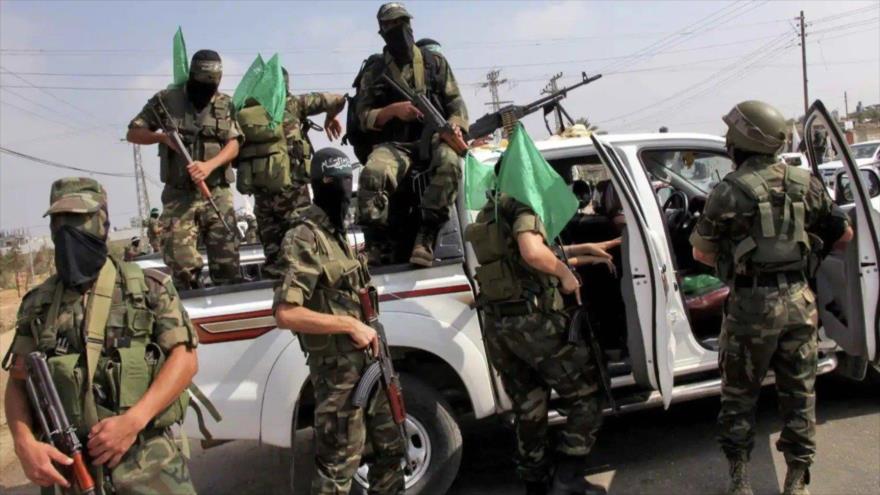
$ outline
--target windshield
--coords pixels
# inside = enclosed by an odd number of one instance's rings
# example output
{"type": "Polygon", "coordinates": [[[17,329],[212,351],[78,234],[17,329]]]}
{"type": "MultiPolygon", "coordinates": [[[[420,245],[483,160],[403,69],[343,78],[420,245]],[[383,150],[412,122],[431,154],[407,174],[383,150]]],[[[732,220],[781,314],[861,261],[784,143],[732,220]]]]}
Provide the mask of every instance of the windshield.
{"type": "Polygon", "coordinates": [[[873,158],[877,150],[880,145],[880,143],[872,143],[868,144],[859,144],[851,146],[851,149],[854,159],[860,159],[873,158]]]}
{"type": "Polygon", "coordinates": [[[721,179],[732,171],[732,162],[728,156],[710,152],[682,150],[670,151],[646,150],[642,155],[642,159],[653,178],[669,183],[670,174],[689,183],[707,195],[721,179]]]}

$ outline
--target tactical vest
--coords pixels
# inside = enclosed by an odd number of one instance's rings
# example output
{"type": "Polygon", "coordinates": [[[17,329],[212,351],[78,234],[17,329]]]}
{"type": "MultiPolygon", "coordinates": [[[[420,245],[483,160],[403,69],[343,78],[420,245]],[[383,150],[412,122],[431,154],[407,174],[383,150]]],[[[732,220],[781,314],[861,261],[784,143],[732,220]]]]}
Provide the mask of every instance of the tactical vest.
{"type": "MultiPolygon", "coordinates": [[[[80,352],[68,348],[69,344],[58,338],[58,317],[65,291],[58,277],[48,279],[46,288],[34,294],[37,313],[31,327],[38,350],[45,353],[52,378],[71,423],[81,436],[87,435],[90,427],[86,402],[88,383],[93,382],[93,394],[99,420],[124,413],[144,395],[164,363],[165,355],[161,348],[150,340],[155,317],[146,304],[147,287],[142,269],[134,264],[114,260],[117,280],[122,284],[114,283],[104,334],[104,344],[95,368],[93,380],[89,380],[86,347],[80,352]]],[[[147,428],[160,430],[182,421],[190,396],[185,390],[177,399],[151,421],[147,428]]]]}
{"type": "Polygon", "coordinates": [[[527,264],[520,254],[517,243],[512,234],[512,219],[505,218],[503,206],[499,203],[497,211],[497,222],[494,203],[490,202],[477,217],[476,221],[468,225],[465,232],[465,240],[471,244],[480,266],[475,269],[475,276],[479,284],[479,300],[480,304],[505,302],[533,298],[537,300],[538,308],[545,311],[562,309],[562,300],[558,290],[558,281],[555,277],[536,271],[527,264]]]}
{"type": "Polygon", "coordinates": [[[300,122],[299,101],[295,95],[288,95],[285,111],[284,133],[286,138],[287,152],[290,158],[292,178],[293,182],[299,185],[306,185],[310,179],[310,163],[313,152],[313,148],[307,132],[313,124],[309,119],[300,122]]]}
{"type": "MultiPolygon", "coordinates": [[[[304,303],[305,307],[316,312],[344,316],[350,316],[362,321],[362,315],[357,290],[368,283],[369,276],[365,260],[359,260],[354,257],[347,243],[341,243],[327,235],[324,229],[310,219],[300,216],[294,222],[292,228],[305,224],[314,234],[317,242],[318,258],[321,263],[321,275],[311,297],[304,303]]],[[[303,351],[310,355],[327,356],[356,350],[348,336],[343,334],[317,334],[297,333],[303,351]]]]}
{"type": "MultiPolygon", "coordinates": [[[[225,96],[217,95],[201,112],[197,111],[187,97],[184,89],[174,89],[161,93],[163,102],[193,160],[205,161],[217,156],[225,145],[224,138],[229,132],[232,124],[232,100],[225,96]]],[[[188,173],[186,160],[182,154],[171,151],[165,144],[159,144],[160,167],[160,178],[162,182],[177,188],[196,188],[188,173]]],[[[235,179],[229,164],[216,168],[205,181],[209,187],[229,184],[235,179]]]]}
{"type": "Polygon", "coordinates": [[[271,120],[266,110],[253,99],[249,99],[237,115],[237,120],[245,136],[245,140],[236,159],[237,174],[236,185],[239,192],[243,194],[266,193],[272,194],[280,192],[291,184],[291,163],[288,155],[287,144],[282,125],[271,126],[271,120]]]}
{"type": "Polygon", "coordinates": [[[353,83],[356,94],[349,98],[346,128],[347,132],[342,144],[351,144],[359,161],[365,163],[374,146],[385,142],[414,143],[420,139],[424,125],[418,121],[404,122],[398,119],[393,119],[386,123],[380,131],[369,131],[361,128],[357,111],[358,101],[362,96],[360,92],[361,81],[365,73],[370,73],[374,86],[367,90],[375,93],[375,108],[381,108],[393,103],[404,101],[404,97],[381,79],[381,74],[387,71],[390,77],[400,84],[417,92],[426,93],[441,113],[445,107],[440,103],[444,88],[445,80],[440,71],[440,65],[437,54],[424,48],[414,49],[413,68],[414,87],[402,78],[400,70],[389,54],[375,54],[364,61],[353,83]]]}
{"type": "Polygon", "coordinates": [[[763,168],[742,168],[727,175],[724,179],[748,196],[755,204],[754,215],[745,237],[734,243],[731,257],[736,275],[755,275],[778,272],[801,271],[806,268],[810,251],[810,240],[805,228],[806,211],[805,200],[809,187],[811,176],[808,171],[785,165],[774,165],[763,168]],[[782,167],[784,174],[780,184],[774,167],[782,167]]]}

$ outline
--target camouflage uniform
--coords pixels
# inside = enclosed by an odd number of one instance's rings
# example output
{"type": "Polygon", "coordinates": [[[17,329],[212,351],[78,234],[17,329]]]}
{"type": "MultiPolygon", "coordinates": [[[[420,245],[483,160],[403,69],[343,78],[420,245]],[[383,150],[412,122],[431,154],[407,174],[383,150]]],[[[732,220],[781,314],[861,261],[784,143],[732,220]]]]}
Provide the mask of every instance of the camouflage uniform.
{"type": "Polygon", "coordinates": [[[308,129],[304,127],[309,116],[325,112],[329,115],[337,115],[345,105],[345,96],[329,93],[309,93],[301,95],[288,94],[283,123],[291,164],[292,184],[277,194],[255,192],[255,205],[254,210],[257,220],[260,240],[263,246],[265,258],[264,271],[271,276],[278,277],[283,276],[283,269],[277,265],[281,243],[291,224],[290,216],[296,209],[310,204],[308,187],[309,177],[309,167],[312,150],[306,134],[308,129]]]}
{"type": "MultiPolygon", "coordinates": [[[[517,235],[524,232],[536,232],[547,238],[544,226],[531,208],[503,194],[498,209],[504,246],[490,246],[494,237],[477,234],[469,225],[467,236],[481,260],[481,269],[499,262],[485,263],[484,252],[494,251],[508,261],[524,290],[523,298],[535,300],[532,314],[507,316],[501,306],[514,301],[487,301],[487,294],[498,287],[484,286],[489,277],[478,270],[477,276],[480,283],[480,301],[484,310],[486,340],[490,359],[500,376],[505,390],[512,399],[516,419],[518,475],[526,482],[547,482],[550,475],[550,460],[546,454],[549,398],[551,389],[556,390],[565,404],[567,420],[556,447],[557,452],[570,456],[585,457],[591,450],[602,421],[598,368],[594,357],[585,343],[569,344],[567,338],[568,316],[561,311],[562,303],[555,277],[538,273],[526,265],[515,246],[517,235]]],[[[487,232],[498,227],[494,220],[496,213],[495,202],[490,200],[479,214],[475,223],[486,225],[487,232]]],[[[492,284],[510,283],[493,278],[492,284]]]]}
{"type": "MultiPolygon", "coordinates": [[[[216,212],[200,194],[191,180],[182,156],[160,142],[159,146],[160,166],[160,177],[165,184],[162,194],[163,210],[159,221],[165,229],[162,243],[164,263],[172,270],[175,284],[185,288],[194,287],[204,263],[197,247],[199,239],[203,236],[208,258],[211,277],[216,285],[232,283],[239,279],[239,238],[227,232],[216,212]]],[[[154,132],[162,127],[157,115],[166,120],[165,107],[181,132],[181,137],[190,150],[193,160],[204,161],[216,156],[227,142],[234,139],[241,140],[242,133],[235,119],[231,97],[218,92],[201,112],[197,112],[189,101],[184,88],[174,88],[161,91],[149,100],[143,109],[129,124],[129,128],[146,128],[154,132]]],[[[216,168],[205,181],[228,226],[235,225],[233,194],[228,185],[234,180],[229,164],[216,168]]]]}
{"type": "MultiPolygon", "coordinates": [[[[427,167],[427,183],[422,194],[420,207],[422,224],[435,235],[440,226],[449,219],[461,178],[460,159],[450,147],[434,136],[428,164],[418,156],[418,143],[423,127],[420,122],[404,122],[395,118],[387,122],[380,128],[376,126],[376,119],[382,107],[405,100],[381,79],[381,63],[386,68],[395,64],[386,49],[384,56],[375,56],[371,59],[377,68],[366,67],[358,91],[358,103],[355,110],[361,129],[379,133],[381,144],[374,147],[359,178],[358,197],[358,223],[364,226],[368,244],[376,242],[386,235],[389,224],[389,205],[390,199],[411,167],[427,167]]],[[[413,54],[419,53],[424,60],[430,57],[435,62],[424,65],[431,74],[424,78],[425,90],[450,123],[457,125],[466,133],[468,125],[467,110],[450,66],[442,54],[416,48],[413,54]]],[[[400,79],[412,88],[416,87],[412,62],[399,68],[400,79]]]]}
{"type": "MultiPolygon", "coordinates": [[[[178,345],[194,348],[198,345],[198,338],[170,277],[157,270],[141,270],[135,265],[110,257],[118,270],[106,331],[105,346],[94,377],[95,388],[107,394],[102,402],[100,393],[95,395],[99,419],[109,417],[134,404],[141,397],[119,389],[118,377],[120,362],[115,356],[129,348],[125,337],[133,341],[140,335],[146,335],[149,345],[158,346],[165,355],[178,345]],[[139,285],[143,298],[131,297],[133,289],[126,284],[139,285]]],[[[56,288],[63,283],[57,273],[28,292],[23,299],[18,312],[14,339],[9,352],[19,360],[36,350],[46,353],[52,370],[54,360],[85,353],[85,312],[87,296],[76,290],[63,287],[55,321],[49,321],[56,288]]],[[[195,494],[185,458],[168,429],[156,429],[150,426],[139,434],[138,439],[116,467],[110,470],[109,477],[117,494],[195,494]]],[[[84,423],[84,415],[80,392],[58,385],[61,401],[84,446],[88,443],[88,425],[84,423]]],[[[82,192],[84,182],[89,189],[98,184],[91,179],[60,179],[69,193],[82,192]]],[[[106,232],[103,225],[107,215],[95,214],[84,226],[84,230],[92,232],[106,232]]],[[[62,204],[66,197],[54,203],[49,213],[86,213],[80,209],[62,204]]],[[[99,479],[96,468],[87,461],[94,478],[99,479]]]]}
{"type": "MultiPolygon", "coordinates": [[[[403,442],[390,413],[387,396],[379,388],[365,410],[353,406],[351,401],[353,390],[372,359],[363,351],[355,349],[347,336],[298,334],[301,345],[308,355],[311,382],[315,391],[316,474],[312,481],[311,494],[344,494],[349,492],[352,478],[360,464],[364,443],[368,439],[372,446],[373,458],[369,473],[370,493],[393,494],[403,492],[403,442]]],[[[356,291],[367,284],[366,262],[355,258],[344,232],[336,229],[322,210],[315,205],[297,210],[292,229],[287,232],[282,245],[281,261],[286,268],[284,277],[275,290],[274,308],[283,303],[303,306],[314,311],[361,318],[356,291]]]]}
{"type": "MultiPolygon", "coordinates": [[[[817,368],[817,311],[814,294],[804,279],[803,271],[764,272],[758,267],[732,266],[733,247],[748,235],[753,222],[760,222],[756,201],[726,178],[712,191],[690,241],[696,249],[708,254],[716,254],[719,265],[719,275],[733,287],[726,306],[720,339],[719,363],[723,379],[719,438],[722,448],[729,459],[748,461],[754,442],[755,410],[762,382],[770,368],[775,372],[780,411],[785,424],[777,444],[789,465],[811,465],[815,452],[815,401],[814,386],[817,368]]],[[[803,202],[805,211],[804,230],[831,245],[845,226],[845,221],[833,214],[833,204],[820,180],[811,176],[803,202]]],[[[755,172],[765,180],[771,189],[782,189],[786,168],[785,163],[775,163],[773,156],[753,156],[742,163],[732,175],[755,172]]]]}
{"type": "Polygon", "coordinates": [[[149,243],[153,251],[158,253],[162,251],[162,245],[163,229],[159,218],[148,218],[147,225],[146,225],[149,243]]]}

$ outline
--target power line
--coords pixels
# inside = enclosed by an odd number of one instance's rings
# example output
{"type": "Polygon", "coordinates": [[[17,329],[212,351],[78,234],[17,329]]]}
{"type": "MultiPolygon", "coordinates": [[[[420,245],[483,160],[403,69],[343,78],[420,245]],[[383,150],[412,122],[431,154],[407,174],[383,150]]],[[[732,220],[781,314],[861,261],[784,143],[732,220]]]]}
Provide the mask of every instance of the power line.
{"type": "Polygon", "coordinates": [[[12,150],[8,148],[0,146],[0,153],[4,153],[31,161],[37,163],[57,168],[81,172],[87,173],[91,175],[98,175],[116,177],[134,177],[134,174],[130,173],[125,173],[107,172],[73,166],[48,160],[31,155],[12,150]]]}
{"type": "Polygon", "coordinates": [[[48,122],[63,126],[68,126],[64,123],[44,116],[25,108],[11,102],[5,101],[0,98],[0,104],[9,106],[18,110],[22,112],[48,122]]]}

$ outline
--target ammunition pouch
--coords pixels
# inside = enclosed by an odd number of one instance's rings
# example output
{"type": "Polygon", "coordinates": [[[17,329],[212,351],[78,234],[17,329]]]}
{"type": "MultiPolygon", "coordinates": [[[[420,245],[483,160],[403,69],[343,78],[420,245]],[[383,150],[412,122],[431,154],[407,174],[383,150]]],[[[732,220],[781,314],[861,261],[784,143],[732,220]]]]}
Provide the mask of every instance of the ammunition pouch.
{"type": "Polygon", "coordinates": [[[475,277],[479,284],[480,294],[482,298],[489,302],[497,302],[513,300],[521,297],[524,291],[524,289],[519,280],[514,273],[511,263],[506,259],[499,259],[499,260],[477,267],[475,271],[475,277]]]}
{"type": "Polygon", "coordinates": [[[532,297],[492,303],[486,303],[483,308],[487,313],[496,318],[514,317],[525,316],[535,313],[539,311],[537,298],[533,296],[532,297]]]}
{"type": "MultiPolygon", "coordinates": [[[[339,315],[346,315],[360,318],[361,312],[359,300],[353,288],[358,286],[364,269],[362,263],[355,259],[337,259],[325,263],[322,267],[322,273],[313,296],[308,302],[307,307],[315,311],[339,315]]],[[[339,334],[323,335],[297,333],[303,351],[310,355],[316,355],[323,356],[355,351],[357,350],[348,336],[339,334]]]]}
{"type": "Polygon", "coordinates": [[[261,106],[252,102],[238,113],[238,121],[245,135],[245,141],[236,160],[236,166],[238,170],[236,185],[239,192],[243,194],[265,193],[276,194],[291,185],[291,161],[282,125],[273,126],[265,109],[261,106]]]}

